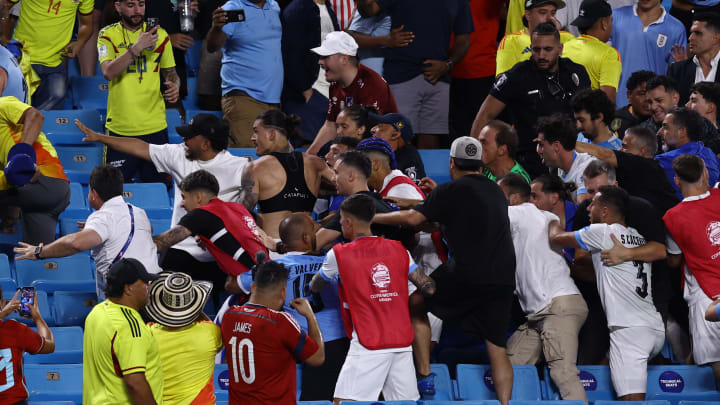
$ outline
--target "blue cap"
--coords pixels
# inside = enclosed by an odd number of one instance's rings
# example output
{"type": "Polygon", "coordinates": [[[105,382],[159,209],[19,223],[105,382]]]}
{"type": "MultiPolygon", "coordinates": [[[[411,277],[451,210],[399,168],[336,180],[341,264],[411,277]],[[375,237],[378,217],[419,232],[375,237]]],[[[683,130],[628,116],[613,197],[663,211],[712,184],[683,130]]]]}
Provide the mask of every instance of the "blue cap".
{"type": "Polygon", "coordinates": [[[410,120],[401,114],[397,113],[391,113],[383,115],[373,114],[372,113],[368,115],[378,123],[382,123],[390,125],[397,130],[401,132],[401,136],[405,142],[410,142],[414,137],[414,133],[411,125],[410,120]]]}
{"type": "Polygon", "coordinates": [[[36,153],[32,146],[25,143],[18,143],[12,147],[8,153],[7,160],[7,164],[4,170],[5,176],[9,184],[18,187],[20,187],[28,183],[35,173],[36,153]]]}
{"type": "Polygon", "coordinates": [[[384,140],[380,138],[376,137],[371,137],[363,140],[358,144],[356,149],[362,151],[369,151],[371,150],[378,151],[387,155],[390,159],[390,163],[391,169],[396,169],[397,167],[395,155],[390,145],[384,140]]]}

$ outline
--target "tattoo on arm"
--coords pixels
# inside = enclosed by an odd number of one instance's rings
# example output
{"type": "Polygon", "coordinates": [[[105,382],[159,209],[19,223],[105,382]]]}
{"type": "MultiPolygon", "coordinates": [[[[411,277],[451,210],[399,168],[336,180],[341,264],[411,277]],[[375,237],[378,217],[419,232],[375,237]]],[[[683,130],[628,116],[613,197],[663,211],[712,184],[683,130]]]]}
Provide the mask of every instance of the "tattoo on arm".
{"type": "Polygon", "coordinates": [[[170,67],[172,68],[164,68],[160,69],[161,74],[164,80],[170,81],[174,83],[179,87],[181,86],[181,82],[175,67],[170,67]]]}
{"type": "Polygon", "coordinates": [[[255,191],[256,187],[256,183],[253,172],[254,167],[252,163],[250,163],[243,169],[240,187],[239,203],[241,203],[249,211],[253,210],[259,198],[258,192],[255,191]]]}
{"type": "Polygon", "coordinates": [[[157,247],[157,251],[162,251],[170,247],[186,238],[192,234],[187,228],[181,225],[176,225],[176,226],[165,232],[161,234],[154,236],[153,240],[157,247]]]}
{"type": "Polygon", "coordinates": [[[415,269],[409,276],[410,281],[417,286],[425,297],[431,296],[435,293],[436,289],[436,285],[433,279],[423,273],[420,269],[415,269]]]}

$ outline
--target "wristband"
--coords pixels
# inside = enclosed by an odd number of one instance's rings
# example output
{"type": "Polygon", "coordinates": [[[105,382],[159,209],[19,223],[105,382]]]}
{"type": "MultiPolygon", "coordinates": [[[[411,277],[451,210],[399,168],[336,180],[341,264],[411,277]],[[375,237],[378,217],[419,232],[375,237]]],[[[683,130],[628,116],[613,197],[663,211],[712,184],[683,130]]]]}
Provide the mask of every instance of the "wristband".
{"type": "Polygon", "coordinates": [[[42,244],[41,244],[36,247],[34,252],[34,256],[36,260],[41,260],[40,254],[42,250],[43,246],[42,244]]]}
{"type": "Polygon", "coordinates": [[[139,53],[137,56],[133,51],[132,46],[130,46],[129,48],[128,46],[128,51],[131,55],[131,57],[132,55],[134,59],[135,58],[139,56],[139,53]]]}

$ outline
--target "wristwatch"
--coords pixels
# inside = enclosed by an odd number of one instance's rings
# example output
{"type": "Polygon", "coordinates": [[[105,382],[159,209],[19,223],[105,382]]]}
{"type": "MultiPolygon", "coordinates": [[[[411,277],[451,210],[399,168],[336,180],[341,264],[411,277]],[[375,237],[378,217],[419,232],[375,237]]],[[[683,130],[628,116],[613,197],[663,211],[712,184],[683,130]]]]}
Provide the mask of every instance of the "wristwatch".
{"type": "Polygon", "coordinates": [[[36,247],[34,251],[34,256],[36,260],[41,260],[40,254],[42,250],[43,246],[42,244],[37,246],[36,247]]]}

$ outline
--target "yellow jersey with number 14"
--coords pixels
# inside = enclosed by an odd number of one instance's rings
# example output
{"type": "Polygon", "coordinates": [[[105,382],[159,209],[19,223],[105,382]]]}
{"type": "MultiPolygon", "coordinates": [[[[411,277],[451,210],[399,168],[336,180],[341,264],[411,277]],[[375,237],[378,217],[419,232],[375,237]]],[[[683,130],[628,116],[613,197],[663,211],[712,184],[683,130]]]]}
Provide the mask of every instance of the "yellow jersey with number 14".
{"type": "MultiPolygon", "coordinates": [[[[39,64],[50,67],[58,66],[63,60],[62,53],[64,49],[70,42],[77,12],[84,16],[92,13],[94,6],[94,0],[22,0],[20,8],[20,16],[12,38],[21,42],[29,55],[32,64],[39,64]]],[[[9,0],[15,3],[19,0],[9,0]]]]}
{"type": "Polygon", "coordinates": [[[582,35],[575,40],[565,45],[563,51],[563,57],[569,58],[574,62],[583,65],[586,69],[591,81],[591,88],[598,89],[602,86],[607,86],[615,88],[617,90],[621,76],[622,68],[621,56],[616,49],[594,37],[587,35],[582,35]]]}
{"type": "MultiPolygon", "coordinates": [[[[504,36],[498,47],[496,62],[496,71],[495,75],[497,76],[509,70],[517,63],[530,59],[532,54],[530,46],[531,44],[531,38],[524,29],[504,36]]],[[[576,39],[571,33],[564,31],[560,31],[561,42],[564,44],[568,42],[576,39]]]]}
{"type": "MultiPolygon", "coordinates": [[[[144,49],[139,57],[135,58],[123,73],[109,82],[106,126],[108,130],[119,135],[130,136],[148,135],[167,128],[165,102],[160,89],[161,81],[160,69],[173,68],[175,63],[169,36],[163,28],[157,28],[158,39],[152,50],[144,49]]],[[[120,22],[105,27],[99,32],[98,40],[99,64],[119,58],[136,42],[141,32],[145,31],[145,23],[141,29],[134,31],[125,28],[120,22]]]]}

